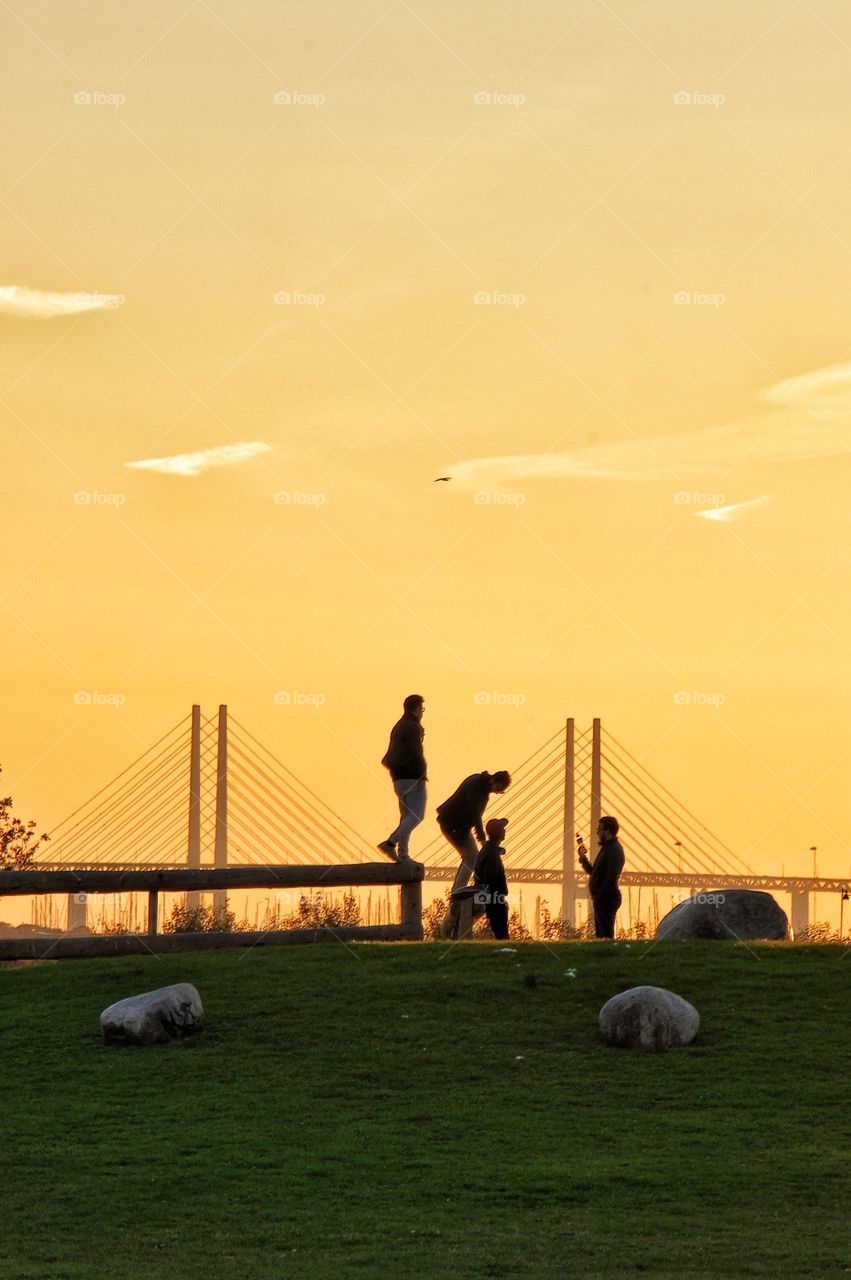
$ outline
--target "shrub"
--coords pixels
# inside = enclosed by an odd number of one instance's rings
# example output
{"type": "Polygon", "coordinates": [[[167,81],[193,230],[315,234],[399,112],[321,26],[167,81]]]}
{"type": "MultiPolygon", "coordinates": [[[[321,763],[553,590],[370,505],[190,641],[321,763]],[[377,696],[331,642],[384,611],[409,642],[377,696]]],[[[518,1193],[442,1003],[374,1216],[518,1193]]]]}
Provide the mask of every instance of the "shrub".
{"type": "Polygon", "coordinates": [[[170,917],[163,925],[162,933],[217,932],[233,932],[239,930],[234,913],[226,909],[218,909],[205,906],[191,907],[176,904],[173,908],[170,917]]]}

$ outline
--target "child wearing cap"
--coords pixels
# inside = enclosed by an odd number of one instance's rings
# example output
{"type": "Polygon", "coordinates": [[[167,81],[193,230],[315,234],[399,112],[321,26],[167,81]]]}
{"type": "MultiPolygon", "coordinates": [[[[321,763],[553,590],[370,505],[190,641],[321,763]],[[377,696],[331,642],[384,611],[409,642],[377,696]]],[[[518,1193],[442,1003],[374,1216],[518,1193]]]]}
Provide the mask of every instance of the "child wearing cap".
{"type": "Polygon", "coordinates": [[[490,818],[484,830],[487,838],[478,855],[475,866],[475,886],[481,891],[489,924],[495,938],[499,940],[507,939],[509,935],[508,924],[507,883],[502,856],[506,850],[501,846],[508,820],[503,818],[490,818]]]}

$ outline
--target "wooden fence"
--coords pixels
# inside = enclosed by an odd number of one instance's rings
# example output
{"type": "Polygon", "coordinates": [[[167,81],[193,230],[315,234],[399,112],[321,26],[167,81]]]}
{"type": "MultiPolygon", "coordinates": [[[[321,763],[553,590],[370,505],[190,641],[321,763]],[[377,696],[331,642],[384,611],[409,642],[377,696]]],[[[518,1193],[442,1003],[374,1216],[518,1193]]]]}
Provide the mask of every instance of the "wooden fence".
{"type": "Polygon", "coordinates": [[[0,897],[51,894],[93,894],[148,892],[148,933],[0,939],[0,960],[83,957],[274,945],[320,941],[421,941],[423,937],[422,912],[423,864],[412,862],[285,866],[232,866],[225,868],[113,871],[49,871],[33,869],[0,872],[0,897]],[[400,889],[400,924],[304,928],[282,930],[185,933],[159,933],[159,897],[160,893],[216,891],[243,889],[318,889],[398,885],[400,889]]]}

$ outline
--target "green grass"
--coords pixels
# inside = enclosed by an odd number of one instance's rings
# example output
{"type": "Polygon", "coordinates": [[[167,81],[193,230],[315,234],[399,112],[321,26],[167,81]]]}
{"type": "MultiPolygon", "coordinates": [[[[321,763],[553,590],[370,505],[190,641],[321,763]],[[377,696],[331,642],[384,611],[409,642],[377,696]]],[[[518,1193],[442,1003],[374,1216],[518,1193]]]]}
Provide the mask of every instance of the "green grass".
{"type": "Polygon", "coordinates": [[[513,955],[486,944],[321,946],[0,967],[0,1050],[4,1090],[0,1139],[3,1163],[0,1274],[4,1280],[239,1280],[428,1277],[782,1277],[833,1276],[851,1271],[848,1217],[848,1007],[851,955],[838,947],[569,943],[519,945],[513,955]],[[607,997],[640,982],[670,987],[698,1006],[702,1028],[692,1048],[659,1055],[610,1050],[599,1039],[596,1014],[607,997]],[[206,1009],[207,1031],[191,1041],[145,1049],[106,1047],[99,1038],[98,1015],[108,1002],[181,979],[197,984],[206,1009]]]}

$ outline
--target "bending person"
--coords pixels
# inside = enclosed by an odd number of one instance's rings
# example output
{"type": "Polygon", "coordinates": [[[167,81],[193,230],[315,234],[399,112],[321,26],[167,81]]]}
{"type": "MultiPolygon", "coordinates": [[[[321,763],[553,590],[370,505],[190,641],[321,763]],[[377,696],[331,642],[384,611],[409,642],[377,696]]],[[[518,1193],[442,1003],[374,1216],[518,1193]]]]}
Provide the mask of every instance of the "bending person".
{"type": "MultiPolygon", "coordinates": [[[[452,892],[467,885],[474,872],[480,844],[484,844],[483,814],[491,794],[503,794],[512,781],[507,771],[502,770],[492,774],[486,771],[468,776],[450,797],[437,808],[438,825],[444,836],[460,855],[461,860],[452,888],[452,892]]],[[[459,909],[457,903],[451,903],[443,924],[442,932],[445,937],[453,937],[457,929],[459,909]]]]}

